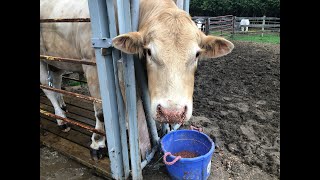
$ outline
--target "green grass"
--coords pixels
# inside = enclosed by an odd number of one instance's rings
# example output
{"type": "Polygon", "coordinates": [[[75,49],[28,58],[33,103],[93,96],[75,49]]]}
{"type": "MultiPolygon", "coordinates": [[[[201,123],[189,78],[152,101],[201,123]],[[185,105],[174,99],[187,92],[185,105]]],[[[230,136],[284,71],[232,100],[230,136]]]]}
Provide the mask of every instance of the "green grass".
{"type": "Polygon", "coordinates": [[[260,33],[255,35],[236,35],[232,38],[231,38],[232,40],[241,41],[248,41],[261,43],[265,43],[280,44],[280,36],[277,34],[265,34],[262,38],[260,33]]]}
{"type": "Polygon", "coordinates": [[[79,82],[70,80],[68,83],[69,86],[78,86],[82,84],[79,82]]]}
{"type": "MultiPolygon", "coordinates": [[[[248,41],[261,43],[265,43],[280,44],[280,38],[279,34],[264,34],[263,38],[262,36],[261,38],[261,34],[237,34],[232,37],[227,37],[225,38],[237,41],[248,41]]],[[[211,35],[214,35],[219,36],[220,34],[220,32],[212,32],[211,35]]]]}

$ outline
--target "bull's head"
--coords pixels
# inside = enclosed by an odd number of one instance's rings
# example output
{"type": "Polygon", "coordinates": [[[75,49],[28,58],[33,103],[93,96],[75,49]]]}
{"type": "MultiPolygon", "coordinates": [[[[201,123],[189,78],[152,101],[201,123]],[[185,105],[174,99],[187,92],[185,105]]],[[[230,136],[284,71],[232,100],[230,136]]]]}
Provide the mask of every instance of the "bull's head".
{"type": "Polygon", "coordinates": [[[116,48],[128,54],[138,54],[142,57],[146,57],[146,65],[148,76],[148,84],[151,101],[151,109],[152,117],[159,122],[178,123],[189,120],[192,114],[193,104],[194,78],[195,73],[199,59],[208,58],[215,58],[223,56],[231,52],[234,46],[231,42],[221,37],[207,36],[199,30],[188,14],[180,10],[168,11],[151,20],[147,20],[140,24],[139,31],[120,35],[113,39],[113,43],[116,48]]]}

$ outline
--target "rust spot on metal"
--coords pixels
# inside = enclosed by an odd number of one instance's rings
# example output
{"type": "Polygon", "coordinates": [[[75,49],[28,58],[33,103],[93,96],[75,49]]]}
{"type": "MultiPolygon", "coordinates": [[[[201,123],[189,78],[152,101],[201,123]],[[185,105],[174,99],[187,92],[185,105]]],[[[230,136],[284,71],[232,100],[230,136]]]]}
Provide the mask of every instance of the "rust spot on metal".
{"type": "Polygon", "coordinates": [[[59,119],[61,120],[69,123],[80,127],[85,129],[93,133],[99,134],[105,136],[105,133],[98,130],[89,126],[85,125],[85,124],[74,121],[67,118],[62,117],[51,113],[44,110],[40,109],[40,113],[52,118],[59,119]]]}
{"type": "Polygon", "coordinates": [[[82,99],[83,99],[94,102],[98,103],[102,103],[102,100],[97,98],[92,97],[80,94],[67,91],[59,89],[53,88],[48,86],[42,85],[40,83],[40,88],[43,89],[45,89],[60,93],[71,96],[76,97],[82,99]]]}
{"type": "Polygon", "coordinates": [[[90,18],[62,18],[60,19],[40,19],[40,23],[47,23],[62,22],[90,22],[90,18]]]}
{"type": "Polygon", "coordinates": [[[93,61],[84,60],[78,59],[69,58],[57,57],[52,56],[40,55],[40,59],[52,61],[68,62],[70,63],[81,64],[91,65],[95,65],[97,64],[93,61]]]}

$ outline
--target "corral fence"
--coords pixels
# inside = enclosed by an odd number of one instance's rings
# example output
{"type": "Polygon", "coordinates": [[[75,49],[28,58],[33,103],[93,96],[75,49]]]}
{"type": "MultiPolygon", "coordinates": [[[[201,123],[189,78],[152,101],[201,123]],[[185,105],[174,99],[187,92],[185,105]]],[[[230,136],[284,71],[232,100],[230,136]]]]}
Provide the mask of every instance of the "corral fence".
{"type": "Polygon", "coordinates": [[[209,34],[223,36],[232,36],[236,34],[261,34],[261,36],[268,33],[280,33],[280,18],[276,17],[265,17],[267,16],[259,17],[239,17],[231,15],[227,15],[223,16],[210,17],[206,16],[197,16],[191,17],[197,25],[207,35],[209,34]],[[248,27],[248,31],[242,31],[241,28],[240,21],[243,19],[248,19],[250,23],[249,25],[242,25],[242,27],[248,27]]]}
{"type": "Polygon", "coordinates": [[[235,29],[234,33],[239,33],[239,34],[243,33],[250,34],[261,34],[263,37],[263,34],[272,33],[280,33],[280,18],[276,17],[268,17],[264,16],[262,17],[235,17],[234,25],[235,29]],[[247,19],[251,22],[250,23],[249,25],[243,25],[243,27],[248,27],[249,30],[247,31],[241,31],[240,21],[243,19],[247,19]]]}

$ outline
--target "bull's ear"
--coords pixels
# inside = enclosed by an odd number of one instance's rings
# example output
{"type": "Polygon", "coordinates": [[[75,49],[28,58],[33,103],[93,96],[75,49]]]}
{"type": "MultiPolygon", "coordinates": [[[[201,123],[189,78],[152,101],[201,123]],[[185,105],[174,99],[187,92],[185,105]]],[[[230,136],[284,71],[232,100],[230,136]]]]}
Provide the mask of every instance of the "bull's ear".
{"type": "Polygon", "coordinates": [[[113,41],[113,46],[118,49],[128,54],[137,54],[141,53],[142,50],[143,52],[143,39],[141,33],[137,32],[128,32],[130,33],[120,35],[114,38],[113,41]]]}
{"type": "Polygon", "coordinates": [[[222,37],[210,36],[203,35],[202,38],[200,46],[202,49],[201,58],[215,58],[223,56],[229,54],[233,49],[234,48],[234,44],[231,42],[222,37]]]}

